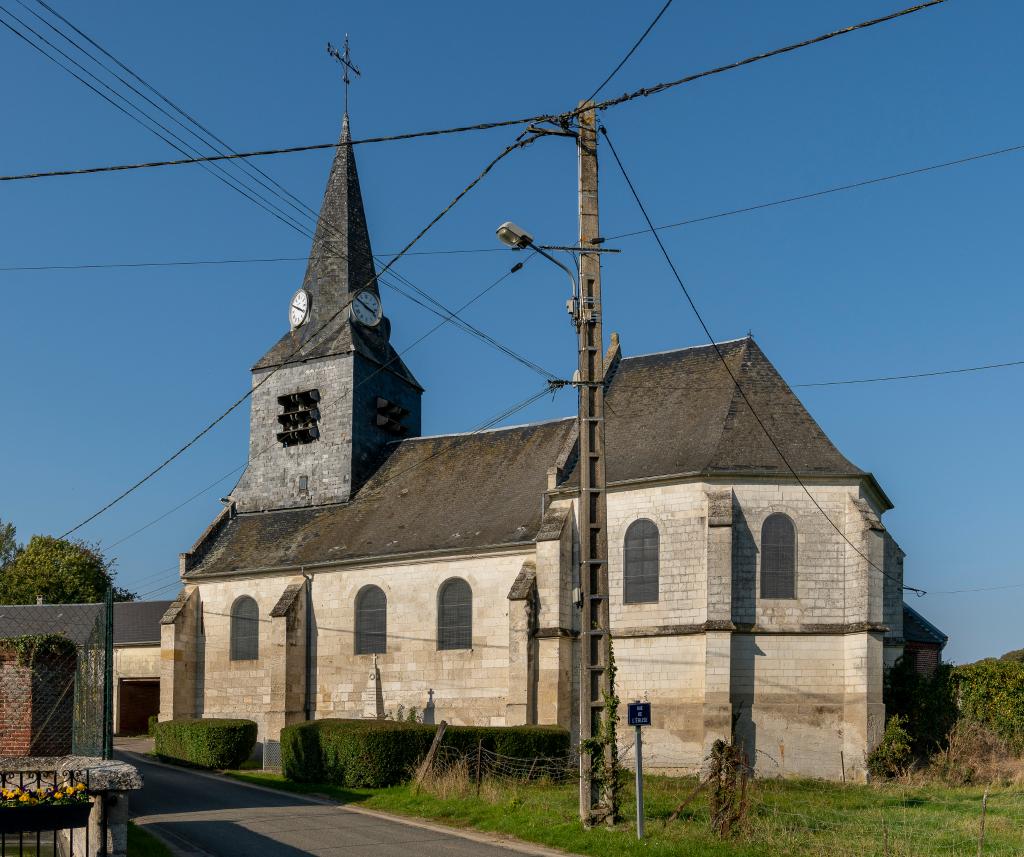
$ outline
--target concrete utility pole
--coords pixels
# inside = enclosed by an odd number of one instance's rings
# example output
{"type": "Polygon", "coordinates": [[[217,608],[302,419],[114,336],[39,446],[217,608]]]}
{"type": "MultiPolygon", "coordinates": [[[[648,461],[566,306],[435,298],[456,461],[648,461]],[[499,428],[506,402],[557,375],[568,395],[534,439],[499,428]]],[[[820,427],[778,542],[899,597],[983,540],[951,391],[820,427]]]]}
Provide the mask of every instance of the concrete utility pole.
{"type": "MultiPolygon", "coordinates": [[[[580,743],[601,733],[605,700],[611,689],[608,667],[609,629],[606,472],[604,433],[604,353],[601,314],[600,252],[581,251],[579,307],[576,316],[579,340],[579,542],[579,578],[582,598],[580,716],[580,743]]],[[[582,112],[578,115],[579,197],[580,248],[597,248],[599,239],[597,137],[596,112],[591,101],[581,102],[582,112]]],[[[607,783],[604,796],[590,774],[596,759],[581,751],[580,768],[580,817],[584,824],[594,823],[596,811],[612,799],[607,783]]],[[[602,749],[605,771],[611,771],[611,746],[602,749]]]]}

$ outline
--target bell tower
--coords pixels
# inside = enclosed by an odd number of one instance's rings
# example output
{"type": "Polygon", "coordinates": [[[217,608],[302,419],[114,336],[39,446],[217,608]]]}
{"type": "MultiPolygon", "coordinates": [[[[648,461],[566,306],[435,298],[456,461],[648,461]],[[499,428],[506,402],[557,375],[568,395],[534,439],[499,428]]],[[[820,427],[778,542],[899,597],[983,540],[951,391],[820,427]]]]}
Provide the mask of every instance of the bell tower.
{"type": "Polygon", "coordinates": [[[420,434],[422,388],[390,344],[390,322],[384,317],[346,112],[323,200],[301,288],[289,297],[287,314],[292,326],[253,367],[248,467],[231,495],[240,513],[348,502],[381,462],[391,441],[420,434]]]}

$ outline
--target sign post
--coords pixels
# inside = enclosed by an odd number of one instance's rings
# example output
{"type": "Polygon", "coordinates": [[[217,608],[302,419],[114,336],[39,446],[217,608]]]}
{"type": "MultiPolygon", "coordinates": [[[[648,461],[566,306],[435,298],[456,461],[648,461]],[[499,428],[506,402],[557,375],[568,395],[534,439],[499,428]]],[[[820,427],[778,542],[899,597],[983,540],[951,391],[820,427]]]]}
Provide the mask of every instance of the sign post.
{"type": "Polygon", "coordinates": [[[637,838],[642,839],[644,835],[644,807],[643,784],[642,741],[642,727],[651,724],[651,703],[636,701],[628,704],[628,724],[635,727],[635,758],[636,780],[635,788],[636,798],[636,820],[637,838]]]}

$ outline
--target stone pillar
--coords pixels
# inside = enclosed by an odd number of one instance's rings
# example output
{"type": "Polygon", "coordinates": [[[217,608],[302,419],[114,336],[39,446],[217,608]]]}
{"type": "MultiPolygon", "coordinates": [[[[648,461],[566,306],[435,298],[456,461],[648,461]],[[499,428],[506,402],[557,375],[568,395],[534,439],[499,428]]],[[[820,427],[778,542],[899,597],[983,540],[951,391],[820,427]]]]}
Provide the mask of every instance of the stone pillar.
{"type": "Polygon", "coordinates": [[[846,684],[844,696],[844,717],[843,750],[847,780],[862,781],[866,778],[865,758],[878,744],[881,739],[885,723],[885,707],[883,701],[883,632],[879,630],[846,634],[844,640],[846,671],[846,684]]]}
{"type": "Polygon", "coordinates": [[[160,702],[159,720],[165,720],[196,717],[197,712],[197,678],[200,665],[198,660],[201,602],[198,587],[190,585],[184,587],[161,619],[160,702]]]}
{"type": "Polygon", "coordinates": [[[307,587],[303,578],[292,578],[288,583],[270,614],[270,630],[268,644],[270,663],[270,702],[266,715],[264,740],[278,741],[282,727],[305,719],[306,679],[306,607],[307,587]]]}
{"type": "Polygon", "coordinates": [[[570,504],[553,504],[546,513],[537,536],[535,565],[536,607],[535,615],[536,689],[535,693],[536,723],[562,726],[573,732],[576,727],[576,714],[573,708],[573,647],[577,632],[574,626],[574,586],[578,585],[574,572],[574,563],[572,509],[570,504]]]}
{"type": "Polygon", "coordinates": [[[537,659],[536,654],[537,642],[535,638],[536,570],[535,562],[528,560],[524,564],[508,594],[509,640],[509,668],[505,724],[509,726],[535,723],[537,715],[536,692],[537,659]]]}
{"type": "Polygon", "coordinates": [[[731,489],[714,489],[707,491],[706,571],[705,674],[704,678],[703,733],[703,746],[706,754],[716,739],[730,740],[732,733],[732,720],[731,681],[732,663],[731,654],[733,625],[732,621],[733,531],[733,494],[731,489]]]}

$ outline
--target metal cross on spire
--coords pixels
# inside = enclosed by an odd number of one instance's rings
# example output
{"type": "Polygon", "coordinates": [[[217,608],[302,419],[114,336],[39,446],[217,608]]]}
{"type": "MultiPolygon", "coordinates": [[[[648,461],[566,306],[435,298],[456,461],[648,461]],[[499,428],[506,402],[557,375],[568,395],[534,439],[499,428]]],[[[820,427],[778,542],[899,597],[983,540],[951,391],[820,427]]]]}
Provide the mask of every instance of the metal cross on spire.
{"type": "Polygon", "coordinates": [[[346,33],[341,52],[329,42],[327,44],[327,52],[332,57],[342,66],[343,70],[342,78],[345,92],[344,111],[347,116],[348,112],[348,99],[350,80],[349,71],[354,72],[356,76],[362,76],[359,68],[350,60],[349,37],[346,33]]]}

